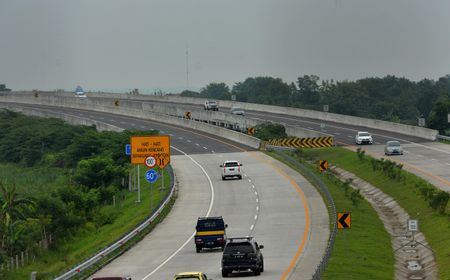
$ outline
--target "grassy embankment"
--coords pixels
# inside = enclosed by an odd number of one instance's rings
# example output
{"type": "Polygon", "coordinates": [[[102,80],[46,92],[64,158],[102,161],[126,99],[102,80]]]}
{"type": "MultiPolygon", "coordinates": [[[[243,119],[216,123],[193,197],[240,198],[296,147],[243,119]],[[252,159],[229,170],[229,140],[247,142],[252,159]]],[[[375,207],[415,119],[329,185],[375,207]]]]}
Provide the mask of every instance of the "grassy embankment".
{"type": "MultiPolygon", "coordinates": [[[[342,230],[338,230],[332,255],[326,270],[321,279],[394,279],[394,259],[391,247],[390,238],[378,216],[368,202],[363,199],[358,200],[357,205],[353,204],[350,198],[351,190],[346,193],[344,185],[332,176],[323,176],[321,177],[327,186],[332,196],[335,203],[337,212],[351,212],[352,222],[351,229],[342,230]]],[[[320,175],[316,167],[310,166],[310,170],[320,175]]],[[[288,164],[274,153],[268,154],[288,164]]],[[[300,172],[295,166],[290,166],[300,172]]]]}
{"type": "MultiPolygon", "coordinates": [[[[137,197],[137,192],[124,191],[122,197],[116,199],[116,206],[108,205],[102,208],[105,214],[111,215],[115,217],[113,222],[100,228],[88,227],[82,232],[75,236],[68,237],[66,243],[55,251],[44,251],[37,257],[35,262],[13,272],[7,275],[7,279],[29,279],[31,271],[38,271],[38,279],[50,279],[58,273],[83,260],[92,255],[100,249],[116,240],[121,236],[129,231],[148,217],[150,212],[150,184],[144,179],[145,165],[141,169],[141,203],[136,203],[137,197]]],[[[59,186],[67,183],[71,179],[64,175],[61,169],[42,169],[38,168],[26,169],[20,168],[10,165],[0,165],[0,175],[2,179],[11,182],[15,182],[19,193],[22,193],[35,196],[42,192],[49,192],[59,186]]],[[[168,193],[170,180],[169,176],[165,171],[165,177],[164,182],[166,187],[160,192],[160,180],[153,184],[152,193],[152,204],[154,209],[168,193]]]]}
{"type": "MultiPolygon", "coordinates": [[[[440,214],[431,208],[428,201],[426,201],[421,193],[420,186],[425,186],[436,189],[424,180],[412,174],[402,170],[402,174],[406,177],[404,181],[391,179],[386,176],[380,171],[373,171],[369,156],[364,156],[364,160],[360,161],[355,153],[343,148],[328,148],[315,150],[311,152],[316,160],[321,159],[326,159],[332,164],[336,165],[353,173],[377,187],[387,194],[395,199],[408,213],[411,217],[419,220],[419,227],[434,251],[438,265],[440,279],[450,279],[450,205],[447,205],[444,214],[440,214]]],[[[354,219],[352,225],[357,227],[358,221],[354,219]]]]}

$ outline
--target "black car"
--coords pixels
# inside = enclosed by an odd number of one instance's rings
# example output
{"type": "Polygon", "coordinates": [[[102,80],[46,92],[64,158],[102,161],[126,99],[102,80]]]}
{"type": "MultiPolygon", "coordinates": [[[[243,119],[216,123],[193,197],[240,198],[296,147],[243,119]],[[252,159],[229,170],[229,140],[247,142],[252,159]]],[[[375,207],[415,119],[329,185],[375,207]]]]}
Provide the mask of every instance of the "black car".
{"type": "Polygon", "coordinates": [[[254,272],[255,275],[260,275],[260,273],[264,271],[264,265],[263,256],[261,250],[264,246],[259,244],[255,241],[253,237],[241,237],[239,238],[229,238],[226,243],[222,258],[222,277],[226,277],[234,271],[246,271],[250,270],[254,272]]]}

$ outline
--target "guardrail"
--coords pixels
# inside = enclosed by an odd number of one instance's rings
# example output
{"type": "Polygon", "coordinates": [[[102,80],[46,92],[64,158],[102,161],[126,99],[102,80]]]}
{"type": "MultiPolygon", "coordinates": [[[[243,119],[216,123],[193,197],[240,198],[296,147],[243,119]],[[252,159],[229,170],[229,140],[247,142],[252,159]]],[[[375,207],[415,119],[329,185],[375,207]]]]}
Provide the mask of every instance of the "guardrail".
{"type": "Polygon", "coordinates": [[[171,190],[165,199],[153,213],[151,213],[150,217],[128,233],[121,238],[113,244],[109,245],[101,250],[93,256],[83,261],[67,271],[60,275],[53,279],[55,280],[65,280],[78,275],[83,271],[90,268],[98,262],[106,258],[110,254],[124,245],[148,226],[160,215],[163,210],[169,203],[173,196],[175,191],[174,176],[175,176],[172,168],[170,165],[167,167],[170,177],[170,186],[171,190]]]}
{"type": "Polygon", "coordinates": [[[330,258],[334,244],[337,232],[337,226],[336,207],[333,199],[327,187],[321,178],[315,174],[305,166],[299,162],[290,157],[280,150],[272,146],[268,146],[268,148],[274,151],[278,155],[291,164],[297,167],[301,171],[302,175],[306,177],[323,195],[326,200],[327,200],[327,204],[330,209],[329,210],[331,220],[331,224],[332,228],[326,249],[323,257],[321,262],[317,267],[315,272],[312,277],[313,280],[319,280],[322,273],[324,272],[330,258]]]}
{"type": "Polygon", "coordinates": [[[441,135],[437,135],[437,139],[439,140],[443,140],[450,141],[450,137],[448,136],[441,135]]]}

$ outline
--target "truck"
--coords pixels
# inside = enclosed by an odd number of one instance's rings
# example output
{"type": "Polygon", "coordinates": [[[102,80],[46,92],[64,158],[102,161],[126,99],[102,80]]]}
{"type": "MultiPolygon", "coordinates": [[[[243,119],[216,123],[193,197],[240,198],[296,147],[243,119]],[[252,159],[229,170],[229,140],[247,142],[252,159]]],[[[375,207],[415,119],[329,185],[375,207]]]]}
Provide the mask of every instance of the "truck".
{"type": "Polygon", "coordinates": [[[221,215],[216,217],[199,217],[197,221],[195,237],[194,238],[196,248],[196,252],[199,253],[202,249],[207,248],[221,248],[223,252],[227,239],[226,234],[227,223],[226,225],[221,215]]]}

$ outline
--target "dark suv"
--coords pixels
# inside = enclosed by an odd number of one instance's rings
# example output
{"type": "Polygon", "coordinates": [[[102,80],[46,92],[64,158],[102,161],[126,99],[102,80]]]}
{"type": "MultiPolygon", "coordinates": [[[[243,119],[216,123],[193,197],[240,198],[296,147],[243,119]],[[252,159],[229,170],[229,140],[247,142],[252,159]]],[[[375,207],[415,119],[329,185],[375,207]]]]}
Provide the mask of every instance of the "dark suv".
{"type": "Polygon", "coordinates": [[[264,246],[259,244],[251,237],[243,237],[239,238],[228,238],[223,254],[222,259],[222,277],[227,277],[229,273],[231,273],[234,271],[246,271],[250,270],[254,272],[255,275],[260,275],[260,273],[264,271],[264,265],[263,256],[260,249],[264,248],[264,246]]]}

